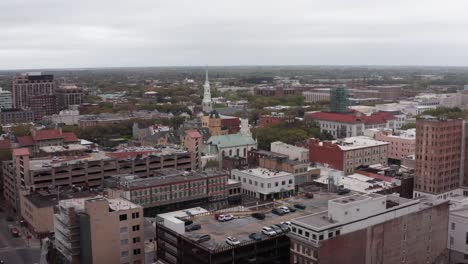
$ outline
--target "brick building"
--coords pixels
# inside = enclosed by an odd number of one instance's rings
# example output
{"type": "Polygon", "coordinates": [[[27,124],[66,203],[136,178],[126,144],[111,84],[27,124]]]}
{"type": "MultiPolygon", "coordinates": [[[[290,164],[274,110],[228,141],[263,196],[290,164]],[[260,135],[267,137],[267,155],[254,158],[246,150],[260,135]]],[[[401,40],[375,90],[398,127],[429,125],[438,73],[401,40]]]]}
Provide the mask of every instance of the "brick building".
{"type": "Polygon", "coordinates": [[[449,202],[440,200],[411,200],[392,195],[366,194],[368,195],[353,195],[328,201],[328,211],[292,219],[292,230],[288,235],[291,239],[291,248],[290,263],[350,264],[359,263],[380,263],[384,264],[405,263],[434,263],[437,258],[445,252],[447,245],[447,231],[449,202]]]}
{"type": "Polygon", "coordinates": [[[389,143],[388,150],[388,158],[393,162],[400,163],[402,158],[413,155],[415,155],[416,137],[416,129],[410,129],[397,134],[393,134],[390,130],[377,132],[374,137],[377,140],[387,142],[389,143]]]}
{"type": "Polygon", "coordinates": [[[426,194],[434,195],[445,198],[449,195],[450,191],[457,189],[463,182],[463,172],[461,169],[462,163],[466,161],[462,159],[463,133],[463,120],[455,120],[428,117],[416,119],[416,157],[415,180],[415,197],[426,194]]]}
{"type": "Polygon", "coordinates": [[[25,123],[30,123],[34,121],[34,116],[33,111],[29,110],[15,109],[2,109],[0,112],[0,124],[4,125],[8,124],[25,123]]]}
{"type": "Polygon", "coordinates": [[[265,127],[277,124],[284,123],[293,123],[295,119],[294,118],[293,116],[287,116],[283,114],[285,113],[273,113],[270,115],[261,115],[258,120],[258,126],[261,127],[265,127]]]}
{"type": "Polygon", "coordinates": [[[48,116],[59,113],[58,112],[57,97],[54,95],[39,95],[29,98],[29,106],[31,110],[34,114],[34,119],[37,121],[41,121],[44,116],[48,116]]]}
{"type": "Polygon", "coordinates": [[[214,136],[239,133],[240,129],[240,119],[237,117],[228,116],[220,115],[214,110],[208,115],[202,117],[202,127],[206,127],[209,128],[210,134],[214,136]]]}
{"type": "Polygon", "coordinates": [[[364,136],[359,136],[357,137],[350,137],[342,140],[330,141],[324,141],[322,142],[314,138],[309,139],[309,154],[311,162],[317,162],[323,164],[327,164],[334,169],[341,170],[346,174],[352,174],[356,168],[363,165],[383,164],[382,165],[387,166],[388,152],[388,143],[374,140],[364,136]]]}
{"type": "Polygon", "coordinates": [[[226,173],[216,170],[210,170],[202,172],[194,172],[190,173],[174,169],[163,169],[153,173],[153,177],[145,178],[132,175],[118,175],[107,178],[105,181],[108,193],[112,193],[111,197],[124,197],[134,203],[142,206],[145,210],[145,215],[154,215],[165,212],[184,209],[197,206],[202,206],[214,209],[224,208],[227,204],[228,192],[228,177],[226,173]]]}

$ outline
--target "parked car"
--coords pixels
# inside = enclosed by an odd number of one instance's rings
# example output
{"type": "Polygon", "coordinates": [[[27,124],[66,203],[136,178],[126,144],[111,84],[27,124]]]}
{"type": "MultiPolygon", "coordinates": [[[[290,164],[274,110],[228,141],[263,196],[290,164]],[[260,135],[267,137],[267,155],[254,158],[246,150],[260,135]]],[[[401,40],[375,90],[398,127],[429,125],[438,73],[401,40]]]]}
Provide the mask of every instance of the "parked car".
{"type": "Polygon", "coordinates": [[[346,188],[342,188],[338,189],[338,194],[341,195],[347,194],[350,193],[350,190],[346,188]]]}
{"type": "Polygon", "coordinates": [[[229,237],[226,237],[225,242],[230,245],[232,246],[239,245],[240,243],[240,241],[236,238],[231,236],[227,236],[229,237]]]}
{"type": "Polygon", "coordinates": [[[263,227],[261,231],[264,234],[268,236],[275,236],[277,233],[270,227],[263,227]]]}
{"type": "Polygon", "coordinates": [[[302,210],[306,209],[306,206],[302,204],[298,203],[299,204],[294,204],[294,207],[298,209],[302,209],[302,210]]]}
{"type": "Polygon", "coordinates": [[[203,234],[192,238],[195,242],[199,242],[199,243],[203,242],[208,241],[211,239],[210,235],[206,234],[203,234]]]}
{"type": "Polygon", "coordinates": [[[286,213],[282,210],[278,208],[273,208],[272,211],[273,214],[279,215],[281,216],[285,214],[286,213]]]}
{"type": "Polygon", "coordinates": [[[287,226],[288,226],[289,229],[291,229],[291,222],[289,221],[283,221],[285,222],[281,222],[279,223],[287,226]]]}
{"type": "Polygon", "coordinates": [[[289,232],[290,229],[288,225],[284,224],[280,224],[282,223],[279,224],[273,225],[278,227],[283,231],[281,232],[285,233],[289,232]]]}
{"type": "Polygon", "coordinates": [[[20,233],[18,229],[14,227],[10,229],[10,233],[11,233],[13,237],[20,237],[20,233]]]}
{"type": "Polygon", "coordinates": [[[271,225],[270,228],[274,230],[272,231],[275,231],[277,235],[283,234],[284,232],[281,228],[276,225],[271,225]]]}
{"type": "Polygon", "coordinates": [[[199,224],[191,224],[193,225],[187,226],[185,227],[185,231],[187,232],[196,231],[194,230],[199,230],[201,229],[201,225],[199,224]]]}
{"type": "Polygon", "coordinates": [[[290,211],[288,207],[284,206],[280,206],[279,208],[281,211],[282,209],[284,213],[290,213],[290,211]]]}
{"type": "Polygon", "coordinates": [[[251,216],[259,220],[261,220],[265,219],[265,214],[263,213],[252,213],[251,216]]]}
{"type": "Polygon", "coordinates": [[[290,212],[296,212],[296,209],[295,208],[291,206],[287,206],[287,208],[288,208],[290,212]]]}
{"type": "Polygon", "coordinates": [[[219,215],[217,219],[217,220],[222,222],[227,221],[229,221],[233,219],[234,218],[233,215],[229,214],[225,215],[221,214],[223,215],[219,215]]]}
{"type": "Polygon", "coordinates": [[[305,194],[305,197],[309,199],[313,199],[314,197],[313,193],[309,192],[305,194]]]}
{"type": "Polygon", "coordinates": [[[249,233],[249,237],[251,240],[260,241],[262,239],[262,235],[259,233],[251,233],[250,235],[249,233]]]}

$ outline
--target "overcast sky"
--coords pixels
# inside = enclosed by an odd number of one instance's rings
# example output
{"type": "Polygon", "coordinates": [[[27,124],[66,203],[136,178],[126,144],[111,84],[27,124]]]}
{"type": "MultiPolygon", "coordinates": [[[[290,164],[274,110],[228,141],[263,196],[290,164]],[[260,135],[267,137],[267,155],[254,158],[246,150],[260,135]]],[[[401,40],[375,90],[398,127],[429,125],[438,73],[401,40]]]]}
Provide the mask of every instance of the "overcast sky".
{"type": "Polygon", "coordinates": [[[468,66],[468,0],[224,0],[5,0],[0,0],[0,69],[144,66],[209,65],[445,65],[468,66]]]}

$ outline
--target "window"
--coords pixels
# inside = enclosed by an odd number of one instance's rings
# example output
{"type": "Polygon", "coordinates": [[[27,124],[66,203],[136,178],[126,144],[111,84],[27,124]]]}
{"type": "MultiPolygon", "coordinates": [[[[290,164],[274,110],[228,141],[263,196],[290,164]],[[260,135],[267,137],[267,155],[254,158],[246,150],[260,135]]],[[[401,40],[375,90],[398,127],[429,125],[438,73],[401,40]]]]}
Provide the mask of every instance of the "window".
{"type": "Polygon", "coordinates": [[[454,243],[454,239],[451,235],[450,237],[450,245],[453,245],[454,243]]]}
{"type": "Polygon", "coordinates": [[[306,231],[305,234],[306,237],[310,237],[310,233],[306,231]]]}
{"type": "Polygon", "coordinates": [[[140,237],[134,237],[133,240],[134,245],[135,243],[139,243],[140,241],[140,237]]]}
{"type": "Polygon", "coordinates": [[[291,183],[293,182],[291,178],[289,181],[289,184],[293,184],[291,183]]]}
{"type": "Polygon", "coordinates": [[[127,245],[128,243],[128,239],[124,239],[120,241],[120,244],[123,245],[127,245]]]}
{"type": "Polygon", "coordinates": [[[141,250],[139,247],[138,249],[134,249],[133,252],[134,255],[138,255],[141,254],[141,250]]]}
{"type": "Polygon", "coordinates": [[[139,218],[139,212],[136,212],[132,213],[132,219],[133,219],[139,218]]]}
{"type": "Polygon", "coordinates": [[[128,228],[126,227],[121,227],[120,230],[121,235],[123,233],[127,233],[128,232],[128,228]]]}
{"type": "Polygon", "coordinates": [[[303,232],[302,229],[298,229],[298,234],[301,235],[302,235],[303,232]]]}
{"type": "Polygon", "coordinates": [[[340,230],[337,230],[335,233],[336,236],[340,235],[340,230]]]}
{"type": "Polygon", "coordinates": [[[466,234],[466,240],[465,242],[468,246],[468,231],[466,234]]]}
{"type": "Polygon", "coordinates": [[[451,224],[451,230],[455,230],[455,224],[453,221],[451,224]]]}
{"type": "Polygon", "coordinates": [[[122,221],[126,221],[127,219],[127,214],[123,214],[119,216],[119,220],[122,221]]]}
{"type": "Polygon", "coordinates": [[[275,182],[275,187],[278,187],[279,186],[279,182],[275,182]]]}
{"type": "Polygon", "coordinates": [[[128,251],[121,251],[121,257],[126,257],[130,254],[129,253],[128,251]]]}
{"type": "Polygon", "coordinates": [[[132,230],[135,231],[139,231],[140,230],[140,226],[138,225],[134,225],[133,227],[132,225],[132,230]]]}
{"type": "Polygon", "coordinates": [[[334,236],[333,232],[329,232],[328,234],[328,238],[332,238],[334,236]]]}
{"type": "Polygon", "coordinates": [[[316,234],[312,234],[312,239],[315,240],[317,239],[317,235],[316,234]]]}
{"type": "Polygon", "coordinates": [[[324,235],[322,234],[319,235],[319,240],[323,240],[324,239],[324,235]]]}
{"type": "Polygon", "coordinates": [[[285,185],[287,183],[284,181],[282,181],[282,185],[285,185]]]}

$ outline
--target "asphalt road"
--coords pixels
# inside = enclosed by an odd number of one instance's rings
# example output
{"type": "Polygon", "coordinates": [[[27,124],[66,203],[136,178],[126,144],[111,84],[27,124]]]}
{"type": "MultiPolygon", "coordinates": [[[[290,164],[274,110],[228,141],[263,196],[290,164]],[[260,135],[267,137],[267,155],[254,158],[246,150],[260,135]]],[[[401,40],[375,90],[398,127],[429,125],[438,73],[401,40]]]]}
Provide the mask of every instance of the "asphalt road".
{"type": "Polygon", "coordinates": [[[8,226],[12,224],[12,222],[6,222],[6,212],[0,212],[0,260],[3,260],[5,264],[30,264],[39,263],[40,253],[40,248],[29,248],[26,242],[23,238],[15,238],[10,234],[8,226]]]}

